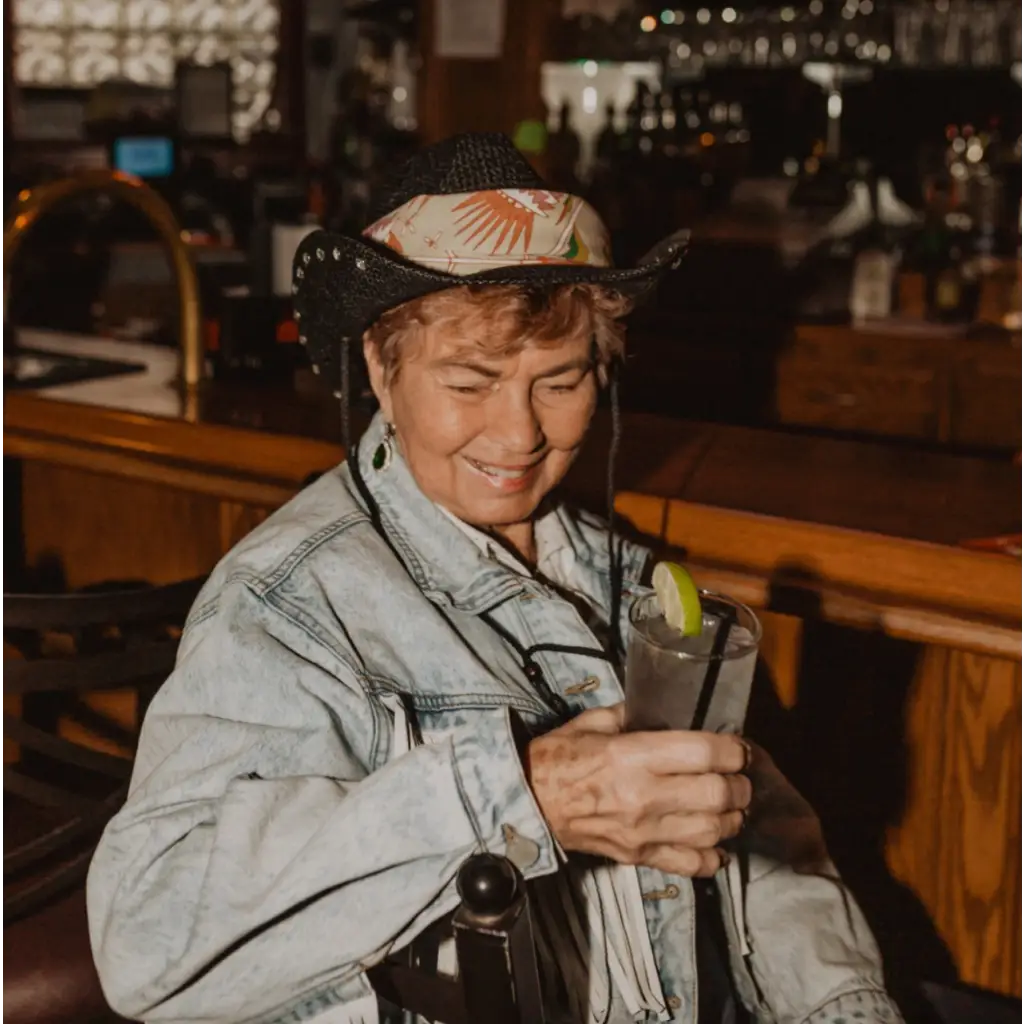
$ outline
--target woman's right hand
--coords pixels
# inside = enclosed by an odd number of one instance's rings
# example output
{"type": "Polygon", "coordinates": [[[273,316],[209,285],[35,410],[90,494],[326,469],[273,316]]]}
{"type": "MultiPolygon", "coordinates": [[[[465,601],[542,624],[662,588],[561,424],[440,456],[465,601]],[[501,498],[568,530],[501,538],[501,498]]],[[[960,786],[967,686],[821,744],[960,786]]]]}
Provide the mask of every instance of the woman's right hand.
{"type": "Polygon", "coordinates": [[[563,849],[603,856],[624,864],[644,865],[686,877],[710,877],[726,859],[718,844],[738,833],[751,798],[751,781],[740,772],[749,765],[750,747],[736,736],[684,731],[623,733],[624,704],[587,710],[568,723],[530,741],[524,759],[527,777],[544,818],[563,849]]]}

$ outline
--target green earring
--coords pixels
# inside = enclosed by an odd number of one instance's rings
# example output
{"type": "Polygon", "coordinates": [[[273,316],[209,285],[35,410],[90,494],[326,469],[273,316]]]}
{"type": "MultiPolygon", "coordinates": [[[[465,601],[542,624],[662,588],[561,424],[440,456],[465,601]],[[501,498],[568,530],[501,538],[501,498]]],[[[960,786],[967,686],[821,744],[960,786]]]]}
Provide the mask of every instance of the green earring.
{"type": "Polygon", "coordinates": [[[372,459],[372,466],[374,470],[379,472],[384,470],[390,465],[393,456],[394,434],[394,428],[392,424],[386,423],[384,429],[384,436],[381,442],[375,450],[372,459]]]}

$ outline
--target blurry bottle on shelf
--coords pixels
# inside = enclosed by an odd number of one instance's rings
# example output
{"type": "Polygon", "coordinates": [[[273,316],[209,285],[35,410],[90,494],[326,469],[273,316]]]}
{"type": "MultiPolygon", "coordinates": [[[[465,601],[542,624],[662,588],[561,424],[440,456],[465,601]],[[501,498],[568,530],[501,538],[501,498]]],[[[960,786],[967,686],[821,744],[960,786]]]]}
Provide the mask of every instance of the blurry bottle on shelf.
{"type": "Polygon", "coordinates": [[[595,176],[610,174],[614,169],[621,150],[621,134],[616,127],[617,110],[614,102],[610,101],[605,105],[605,119],[597,138],[595,146],[595,176]]]}
{"type": "Polygon", "coordinates": [[[674,7],[599,0],[562,0],[561,59],[663,60],[668,68],[698,74],[707,69],[727,66],[799,67],[808,62],[924,68],[946,67],[1005,68],[1020,60],[1020,4],[1004,0],[780,0],[776,3],[685,4],[674,7]]]}
{"type": "Polygon", "coordinates": [[[681,101],[684,108],[682,121],[694,145],[698,144],[703,125],[701,113],[696,95],[691,90],[685,90],[681,95],[681,101]]]}
{"type": "Polygon", "coordinates": [[[571,192],[578,192],[581,188],[578,176],[581,148],[581,141],[571,124],[571,107],[568,101],[564,101],[556,116],[555,123],[548,137],[548,173],[552,182],[557,188],[571,192]]]}
{"type": "Polygon", "coordinates": [[[416,148],[417,6],[415,0],[356,0],[344,6],[343,17],[354,25],[357,34],[353,64],[336,81],[335,111],[329,134],[325,167],[325,223],[335,230],[359,230],[365,223],[370,194],[380,175],[416,148]]]}
{"type": "Polygon", "coordinates": [[[626,108],[624,129],[619,138],[620,146],[620,163],[629,163],[638,151],[641,135],[641,123],[644,98],[649,93],[649,86],[642,80],[637,82],[633,96],[626,108]]]}
{"type": "Polygon", "coordinates": [[[676,125],[678,116],[675,104],[675,97],[671,90],[663,89],[658,98],[658,122],[655,134],[655,147],[661,157],[668,160],[674,160],[676,156],[676,125]]]}
{"type": "MultiPolygon", "coordinates": [[[[811,249],[803,263],[801,275],[806,282],[800,313],[804,318],[821,322],[843,322],[849,319],[856,323],[891,316],[896,305],[897,285],[907,241],[915,222],[914,212],[896,197],[890,181],[878,175],[867,161],[862,160],[855,163],[846,205],[824,225],[822,241],[811,249]]],[[[812,193],[801,201],[809,211],[813,211],[812,193]]]]}
{"type": "Polygon", "coordinates": [[[337,110],[331,132],[328,153],[330,186],[327,219],[331,228],[343,231],[358,231],[365,223],[374,168],[378,163],[374,142],[379,134],[379,126],[374,125],[374,108],[370,100],[371,83],[367,75],[357,69],[342,75],[337,86],[337,110]]]}
{"type": "Polygon", "coordinates": [[[946,244],[939,248],[930,274],[926,276],[926,305],[928,318],[941,323],[968,323],[972,321],[977,303],[978,283],[971,261],[965,259],[963,244],[964,240],[951,233],[946,237],[946,244]]]}
{"type": "Polygon", "coordinates": [[[854,200],[862,209],[848,207],[846,212],[862,214],[861,224],[847,235],[853,259],[849,307],[853,323],[889,318],[893,311],[898,273],[902,257],[901,240],[903,224],[894,224],[887,214],[888,187],[869,166],[862,163],[857,170],[858,175],[853,187],[854,200]]]}
{"type": "Polygon", "coordinates": [[[660,123],[658,98],[652,90],[642,83],[638,83],[638,92],[641,100],[639,116],[639,132],[637,146],[640,156],[645,158],[653,155],[660,136],[660,123]]]}
{"type": "Polygon", "coordinates": [[[592,174],[585,194],[588,200],[601,215],[609,231],[614,259],[619,261],[627,250],[623,235],[626,223],[625,199],[626,189],[623,160],[625,155],[623,139],[625,133],[618,130],[616,125],[617,111],[615,104],[609,100],[605,108],[605,119],[595,144],[595,157],[592,174]]]}
{"type": "Polygon", "coordinates": [[[330,132],[325,173],[326,210],[325,221],[333,230],[358,231],[365,225],[371,191],[380,175],[416,148],[415,114],[410,90],[413,86],[408,45],[404,40],[389,38],[375,41],[360,40],[356,66],[339,77],[337,88],[336,111],[330,132]]]}
{"type": "Polygon", "coordinates": [[[969,257],[971,219],[957,209],[956,193],[950,180],[939,176],[926,190],[926,210],[923,224],[912,245],[912,264],[924,277],[925,314],[929,320],[946,323],[968,322],[973,319],[978,297],[978,286],[969,257]]]}
{"type": "Polygon", "coordinates": [[[982,272],[987,272],[996,259],[1000,246],[999,232],[1002,212],[1002,183],[991,171],[987,165],[983,165],[972,177],[968,189],[968,204],[974,229],[972,252],[982,272]]]}

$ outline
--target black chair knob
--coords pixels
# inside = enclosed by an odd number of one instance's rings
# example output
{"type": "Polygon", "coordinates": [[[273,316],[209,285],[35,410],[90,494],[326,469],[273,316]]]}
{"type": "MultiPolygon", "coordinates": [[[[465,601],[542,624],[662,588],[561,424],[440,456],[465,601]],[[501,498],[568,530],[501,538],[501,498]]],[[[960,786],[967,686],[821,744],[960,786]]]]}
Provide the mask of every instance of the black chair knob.
{"type": "Polygon", "coordinates": [[[471,913],[482,916],[497,916],[508,910],[516,899],[519,889],[518,873],[514,865],[505,857],[489,853],[474,854],[460,868],[457,878],[457,890],[463,904],[471,913]]]}

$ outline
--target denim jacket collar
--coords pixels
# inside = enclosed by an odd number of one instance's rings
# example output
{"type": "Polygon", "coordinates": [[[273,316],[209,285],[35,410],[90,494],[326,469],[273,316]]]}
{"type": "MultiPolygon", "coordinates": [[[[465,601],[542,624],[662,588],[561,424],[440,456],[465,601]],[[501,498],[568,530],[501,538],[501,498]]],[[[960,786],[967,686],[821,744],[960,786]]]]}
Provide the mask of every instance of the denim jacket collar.
{"type": "MultiPolygon", "coordinates": [[[[358,444],[357,454],[359,469],[371,498],[376,503],[384,531],[413,579],[431,601],[476,615],[530,589],[532,581],[488,556],[422,492],[393,441],[391,458],[383,469],[374,469],[374,453],[385,440],[385,420],[378,412],[358,444]]],[[[582,535],[578,524],[570,521],[558,506],[549,515],[558,517],[566,541],[574,553],[578,589],[607,606],[609,562],[607,551],[594,547],[593,538],[582,535]]],[[[633,582],[639,576],[646,551],[628,544],[624,552],[624,581],[633,582]]]]}

